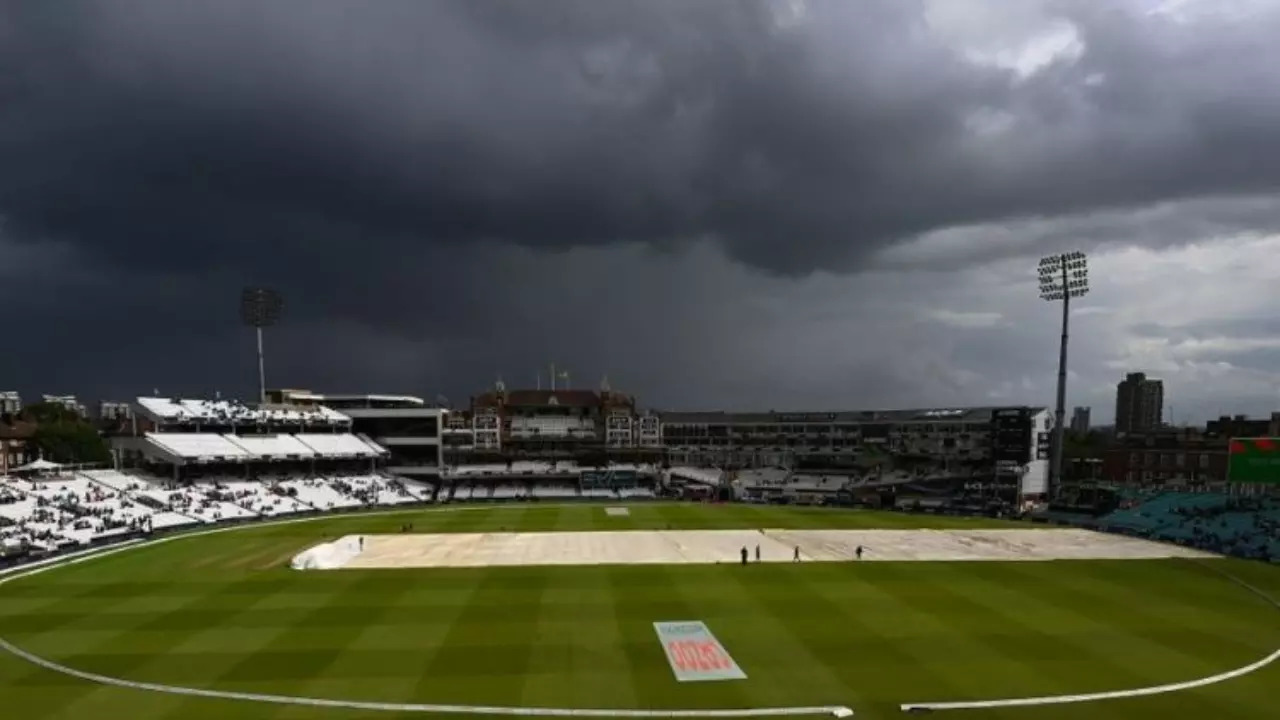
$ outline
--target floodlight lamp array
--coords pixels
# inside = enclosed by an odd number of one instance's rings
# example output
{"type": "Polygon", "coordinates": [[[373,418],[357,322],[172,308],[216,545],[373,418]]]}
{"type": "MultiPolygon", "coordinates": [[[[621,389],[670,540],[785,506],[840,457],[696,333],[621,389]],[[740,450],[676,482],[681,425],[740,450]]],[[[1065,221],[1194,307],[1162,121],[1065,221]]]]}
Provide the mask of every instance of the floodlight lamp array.
{"type": "Polygon", "coordinates": [[[240,307],[241,320],[247,325],[258,328],[270,327],[280,320],[283,303],[281,296],[274,290],[263,288],[247,288],[242,292],[240,307]]]}
{"type": "Polygon", "coordinates": [[[1052,301],[1061,300],[1067,297],[1080,297],[1088,293],[1088,279],[1087,256],[1081,251],[1049,256],[1041,259],[1038,268],[1040,293],[1043,299],[1052,301]]]}

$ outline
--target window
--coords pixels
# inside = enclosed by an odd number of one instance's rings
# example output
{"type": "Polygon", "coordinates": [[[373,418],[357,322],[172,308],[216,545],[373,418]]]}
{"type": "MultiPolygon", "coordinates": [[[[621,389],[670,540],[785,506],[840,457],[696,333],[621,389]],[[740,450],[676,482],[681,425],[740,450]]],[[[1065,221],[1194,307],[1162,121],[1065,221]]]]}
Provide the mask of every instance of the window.
{"type": "Polygon", "coordinates": [[[1199,467],[1202,469],[1209,469],[1209,462],[1210,458],[1208,454],[1199,454],[1199,467]]]}
{"type": "Polygon", "coordinates": [[[1186,462],[1186,457],[1185,453],[1177,453],[1176,458],[1176,465],[1180,468],[1185,466],[1186,462]]]}

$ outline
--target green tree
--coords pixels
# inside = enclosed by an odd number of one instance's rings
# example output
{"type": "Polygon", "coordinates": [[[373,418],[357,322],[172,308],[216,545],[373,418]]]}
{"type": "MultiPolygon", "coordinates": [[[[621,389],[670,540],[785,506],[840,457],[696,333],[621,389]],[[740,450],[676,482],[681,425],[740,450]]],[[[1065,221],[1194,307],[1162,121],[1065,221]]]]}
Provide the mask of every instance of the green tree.
{"type": "Polygon", "coordinates": [[[1098,431],[1089,431],[1086,435],[1068,431],[1065,436],[1064,450],[1067,457],[1094,458],[1101,458],[1110,443],[1110,437],[1098,431]]]}
{"type": "Polygon", "coordinates": [[[75,412],[58,403],[43,402],[25,406],[19,415],[22,419],[39,424],[51,423],[50,424],[83,422],[84,420],[75,412]]]}
{"type": "Polygon", "coordinates": [[[39,403],[24,408],[22,414],[24,419],[37,423],[37,428],[32,440],[42,457],[55,462],[75,464],[82,463],[104,463],[110,461],[111,455],[108,445],[95,426],[74,412],[56,403],[39,403]]]}

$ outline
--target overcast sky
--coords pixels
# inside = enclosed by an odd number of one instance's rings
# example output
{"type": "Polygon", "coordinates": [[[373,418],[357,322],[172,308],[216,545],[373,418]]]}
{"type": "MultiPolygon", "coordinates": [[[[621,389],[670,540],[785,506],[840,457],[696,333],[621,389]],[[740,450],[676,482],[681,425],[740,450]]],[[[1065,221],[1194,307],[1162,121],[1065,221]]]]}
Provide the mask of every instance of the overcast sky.
{"type": "Polygon", "coordinates": [[[0,0],[0,388],[121,399],[142,393],[252,395],[257,381],[252,334],[237,321],[238,292],[248,284],[277,288],[287,300],[283,321],[267,333],[267,384],[340,392],[442,393],[459,404],[501,376],[509,386],[532,386],[550,362],[570,371],[573,385],[597,387],[602,375],[649,406],[698,409],[820,409],[1053,403],[1059,312],[1037,297],[1035,266],[1040,255],[1080,249],[1090,253],[1092,290],[1073,315],[1069,405],[1092,405],[1097,422],[1111,419],[1115,383],[1129,370],[1162,377],[1175,421],[1280,409],[1280,82],[1280,2],[1233,0],[789,0],[458,0],[0,0]]]}

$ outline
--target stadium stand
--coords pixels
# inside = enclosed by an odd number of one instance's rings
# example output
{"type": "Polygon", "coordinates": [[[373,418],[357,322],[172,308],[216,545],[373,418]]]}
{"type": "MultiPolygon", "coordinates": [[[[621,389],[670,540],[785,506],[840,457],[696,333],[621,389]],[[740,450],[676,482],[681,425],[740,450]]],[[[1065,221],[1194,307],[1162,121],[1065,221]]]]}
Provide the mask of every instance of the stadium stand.
{"type": "Polygon", "coordinates": [[[573,437],[587,437],[594,436],[597,431],[595,422],[588,418],[547,416],[524,417],[514,416],[511,422],[511,432],[514,437],[521,438],[556,437],[568,438],[573,437]]]}
{"type": "Polygon", "coordinates": [[[316,457],[317,452],[295,436],[286,434],[277,434],[273,435],[227,435],[223,437],[243,449],[251,456],[267,459],[304,459],[316,457]]]}
{"type": "Polygon", "coordinates": [[[1102,529],[1187,545],[1214,552],[1274,561],[1280,560],[1280,498],[1233,496],[1220,493],[1163,492],[1143,498],[1130,499],[1132,503],[1098,519],[1097,526],[1102,529]]]}
{"type": "Polygon", "coordinates": [[[766,487],[771,486],[778,487],[783,486],[792,475],[791,471],[785,468],[760,468],[740,471],[735,478],[735,482],[747,487],[761,486],[766,487]]]}
{"type": "MultiPolygon", "coordinates": [[[[441,467],[439,475],[416,479],[390,476],[382,469],[391,457],[387,449],[363,434],[355,434],[350,416],[320,405],[248,405],[233,400],[138,397],[132,423],[110,436],[120,469],[51,470],[32,477],[0,477],[0,564],[12,564],[18,556],[107,542],[159,530],[369,507],[467,500],[486,501],[582,498],[643,498],[657,496],[659,469],[653,464],[594,464],[589,468],[567,458],[510,460],[499,463],[441,467]]],[[[531,434],[549,437],[596,432],[593,419],[557,416],[527,418],[521,426],[531,434]]]]}
{"type": "Polygon", "coordinates": [[[365,440],[349,433],[341,434],[320,434],[308,433],[296,435],[296,439],[309,448],[317,454],[333,458],[373,458],[387,454],[387,450],[369,440],[365,440]]]}
{"type": "Polygon", "coordinates": [[[543,485],[536,485],[531,488],[531,496],[546,499],[570,499],[582,496],[579,487],[575,485],[565,484],[549,484],[543,485]]]}
{"type": "Polygon", "coordinates": [[[210,433],[147,433],[145,437],[149,444],[161,454],[188,461],[229,461],[244,460],[254,457],[252,453],[223,436],[210,433]]]}
{"type": "Polygon", "coordinates": [[[630,487],[619,487],[616,491],[619,498],[624,499],[651,499],[656,497],[656,493],[653,488],[644,486],[634,486],[630,487]]]}
{"type": "Polygon", "coordinates": [[[156,454],[176,462],[242,462],[250,460],[302,460],[321,457],[328,459],[373,459],[386,455],[387,451],[377,444],[348,433],[326,433],[251,435],[218,434],[210,433],[148,432],[145,436],[147,443],[156,454]]]}
{"type": "Polygon", "coordinates": [[[719,485],[724,477],[724,472],[718,469],[679,466],[670,468],[668,474],[672,480],[680,480],[709,485],[719,485]]]}
{"type": "Polygon", "coordinates": [[[267,408],[255,408],[234,400],[176,399],[152,397],[139,397],[136,402],[143,410],[158,420],[166,423],[223,426],[258,424],[338,426],[349,426],[351,421],[347,416],[323,406],[267,408]]]}
{"type": "Polygon", "coordinates": [[[40,551],[90,544],[117,536],[161,529],[377,505],[431,502],[431,493],[415,492],[405,482],[373,473],[316,477],[288,477],[263,481],[241,478],[213,477],[186,484],[120,470],[89,470],[30,479],[0,477],[0,544],[7,553],[22,548],[40,551]]]}

